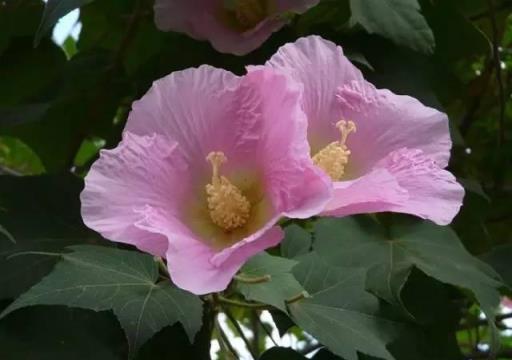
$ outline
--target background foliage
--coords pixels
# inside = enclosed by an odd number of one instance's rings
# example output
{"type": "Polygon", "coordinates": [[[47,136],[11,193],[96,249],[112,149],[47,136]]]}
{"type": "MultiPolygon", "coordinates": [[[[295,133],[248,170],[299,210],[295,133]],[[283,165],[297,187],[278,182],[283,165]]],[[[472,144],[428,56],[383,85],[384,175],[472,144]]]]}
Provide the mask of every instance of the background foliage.
{"type": "Polygon", "coordinates": [[[262,47],[242,58],[215,52],[208,43],[196,41],[182,34],[158,32],[153,23],[152,0],[48,0],[0,0],[0,307],[0,359],[121,359],[190,358],[194,359],[251,357],[265,359],[371,359],[512,359],[512,307],[498,304],[512,291],[512,101],[512,0],[324,0],[274,35],[262,47]],[[253,285],[235,281],[225,293],[200,299],[171,285],[161,263],[128,247],[109,243],[84,227],[80,217],[78,196],[84,175],[102,147],[111,148],[117,144],[132,101],[144,94],[153,81],[173,71],[206,63],[242,74],[246,64],[262,64],[281,45],[306,34],[318,34],[343,46],[352,61],[378,86],[412,96],[449,114],[454,148],[450,168],[467,190],[464,205],[450,229],[406,217],[389,214],[286,224],[286,238],[280,247],[250,259],[242,271],[254,277],[270,275],[271,280],[253,285]],[[60,17],[79,6],[82,27],[78,40],[70,36],[60,45],[51,40],[51,32],[60,17]],[[270,347],[288,342],[293,348],[270,347]]]}

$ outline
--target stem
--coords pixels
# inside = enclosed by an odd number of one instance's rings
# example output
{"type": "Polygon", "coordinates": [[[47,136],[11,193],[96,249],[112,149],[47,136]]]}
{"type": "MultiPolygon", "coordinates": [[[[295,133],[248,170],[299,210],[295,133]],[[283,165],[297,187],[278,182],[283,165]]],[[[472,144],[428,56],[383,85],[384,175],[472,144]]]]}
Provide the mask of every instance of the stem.
{"type": "Polygon", "coordinates": [[[244,342],[253,359],[255,360],[259,358],[252,348],[250,343],[243,331],[238,322],[231,313],[228,308],[224,307],[221,305],[222,310],[233,325],[244,342]]]}
{"type": "Polygon", "coordinates": [[[249,308],[258,309],[268,309],[271,307],[267,305],[260,303],[251,303],[245,302],[229,299],[219,295],[217,298],[219,302],[220,303],[233,306],[249,308]]]}
{"type": "Polygon", "coordinates": [[[302,292],[296,295],[289,299],[285,300],[286,304],[291,304],[301,300],[305,298],[311,297],[310,296],[306,291],[302,291],[302,292]]]}
{"type": "Polygon", "coordinates": [[[240,358],[238,354],[229,340],[229,339],[224,332],[220,324],[219,324],[217,316],[215,316],[215,325],[219,333],[221,338],[220,341],[226,347],[227,347],[233,358],[237,359],[241,359],[240,358]]]}
{"type": "Polygon", "coordinates": [[[275,340],[270,332],[262,321],[260,317],[260,315],[258,312],[257,316],[258,314],[257,318],[260,325],[262,327],[266,334],[271,340],[275,346],[279,346],[279,345],[275,340]]]}
{"type": "Polygon", "coordinates": [[[21,252],[15,253],[7,257],[6,259],[9,260],[16,257],[26,255],[40,255],[51,256],[55,256],[59,257],[63,255],[62,253],[43,252],[41,251],[28,251],[24,252],[21,252]]]}
{"type": "Polygon", "coordinates": [[[252,277],[241,274],[237,275],[235,275],[234,279],[240,282],[250,284],[255,284],[267,282],[271,280],[271,275],[266,274],[266,275],[256,277],[252,277]]]}

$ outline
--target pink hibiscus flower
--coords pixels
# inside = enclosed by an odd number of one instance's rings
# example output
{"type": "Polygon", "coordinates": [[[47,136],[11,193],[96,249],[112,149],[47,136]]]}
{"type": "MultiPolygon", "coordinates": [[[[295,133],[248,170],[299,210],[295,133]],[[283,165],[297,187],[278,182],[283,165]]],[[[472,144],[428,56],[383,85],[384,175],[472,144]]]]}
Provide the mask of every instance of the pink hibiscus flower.
{"type": "Polygon", "coordinates": [[[142,99],[134,103],[121,142],[115,149],[103,151],[85,179],[85,188],[81,195],[83,220],[87,225],[111,240],[131,244],[154,255],[166,257],[171,278],[177,285],[194,293],[201,294],[223,290],[247,258],[258,252],[279,243],[284,233],[275,223],[282,217],[306,218],[318,213],[325,206],[331,195],[331,181],[311,162],[306,134],[307,121],[300,105],[300,86],[270,69],[260,69],[242,77],[208,66],[177,72],[157,81],[142,99]]]}
{"type": "Polygon", "coordinates": [[[217,51],[239,55],[244,55],[257,48],[274,32],[278,30],[287,23],[285,14],[289,12],[302,13],[319,2],[319,0],[156,0],[154,5],[155,21],[158,28],[163,31],[175,31],[185,33],[198,40],[208,40],[217,51]]]}
{"type": "Polygon", "coordinates": [[[386,89],[377,89],[365,80],[359,70],[344,56],[341,48],[317,36],[310,36],[284,46],[268,61],[267,66],[279,69],[303,84],[304,90],[303,108],[308,118],[308,137],[314,162],[330,176],[334,183],[334,197],[324,210],[323,215],[335,216],[388,211],[412,214],[443,225],[450,223],[459,210],[465,192],[450,172],[444,170],[449,160],[451,145],[447,115],[422,104],[412,97],[397,95],[386,89]]]}

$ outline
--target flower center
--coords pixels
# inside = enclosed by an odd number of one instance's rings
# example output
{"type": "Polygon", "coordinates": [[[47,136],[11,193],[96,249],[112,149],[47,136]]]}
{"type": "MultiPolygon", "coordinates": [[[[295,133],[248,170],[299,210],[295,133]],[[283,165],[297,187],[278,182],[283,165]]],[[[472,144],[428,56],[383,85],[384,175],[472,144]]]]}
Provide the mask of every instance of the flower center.
{"type": "Polygon", "coordinates": [[[346,163],[347,165],[350,152],[345,144],[349,134],[356,131],[356,124],[352,121],[339,120],[336,124],[336,128],[338,128],[341,134],[341,137],[339,141],[332,142],[325,147],[312,157],[314,164],[326,172],[333,181],[337,181],[341,180],[344,174],[346,163]]]}
{"type": "Polygon", "coordinates": [[[206,159],[212,164],[212,182],[206,185],[207,201],[210,217],[214,224],[226,231],[230,231],[243,226],[247,223],[250,215],[251,204],[238,188],[234,185],[225,177],[219,175],[219,171],[220,167],[227,159],[223,152],[210,152],[206,159]]]}
{"type": "Polygon", "coordinates": [[[233,10],[237,21],[241,26],[247,29],[253,28],[264,19],[267,15],[267,11],[266,7],[265,0],[234,0],[233,10]]]}

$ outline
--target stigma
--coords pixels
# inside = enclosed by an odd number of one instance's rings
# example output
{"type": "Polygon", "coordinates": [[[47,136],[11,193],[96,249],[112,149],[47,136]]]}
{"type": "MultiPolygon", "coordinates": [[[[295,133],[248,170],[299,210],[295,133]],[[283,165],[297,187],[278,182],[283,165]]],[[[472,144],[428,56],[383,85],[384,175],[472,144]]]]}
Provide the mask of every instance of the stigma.
{"type": "Polygon", "coordinates": [[[236,18],[239,24],[248,29],[254,28],[258,24],[267,16],[267,11],[266,6],[264,0],[235,0],[234,10],[236,18]]]}
{"type": "Polygon", "coordinates": [[[228,232],[244,226],[248,221],[250,214],[251,204],[238,188],[234,185],[225,177],[220,175],[220,166],[228,160],[223,152],[210,152],[205,159],[211,163],[212,169],[212,182],[206,185],[207,203],[210,216],[213,223],[224,230],[228,232]]]}
{"type": "Polygon", "coordinates": [[[352,121],[341,120],[336,123],[336,128],[340,131],[341,135],[340,140],[332,142],[325,147],[316,154],[314,155],[312,159],[315,165],[322,169],[333,181],[340,181],[345,173],[345,167],[348,163],[350,152],[346,145],[346,141],[350,133],[356,132],[356,124],[352,121]]]}

